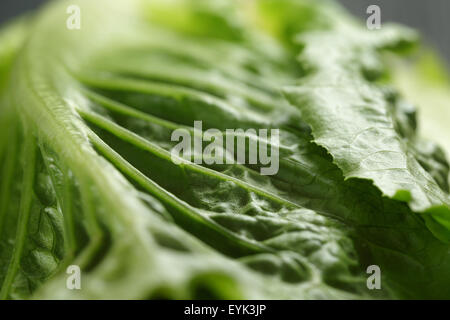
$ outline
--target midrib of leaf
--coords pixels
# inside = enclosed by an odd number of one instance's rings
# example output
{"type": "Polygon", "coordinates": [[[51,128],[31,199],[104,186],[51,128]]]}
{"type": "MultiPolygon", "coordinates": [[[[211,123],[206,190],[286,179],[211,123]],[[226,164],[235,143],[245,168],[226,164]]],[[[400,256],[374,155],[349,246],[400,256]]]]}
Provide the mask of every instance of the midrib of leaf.
{"type": "Polygon", "coordinates": [[[20,200],[19,217],[12,256],[0,293],[0,299],[7,299],[9,295],[10,289],[20,265],[20,262],[24,246],[27,240],[27,230],[33,194],[33,188],[35,173],[36,151],[36,142],[34,136],[29,132],[27,132],[25,137],[23,159],[26,159],[24,169],[22,185],[22,195],[20,200]]]}
{"type": "MultiPolygon", "coordinates": [[[[85,175],[93,178],[91,187],[95,187],[100,192],[99,196],[103,199],[104,210],[108,212],[111,221],[122,221],[121,229],[138,230],[140,226],[134,225],[132,220],[123,215],[131,210],[124,200],[128,198],[124,194],[130,192],[123,189],[123,185],[110,175],[103,165],[99,165],[98,158],[94,157],[94,152],[86,148],[89,142],[82,140],[77,136],[73,136],[73,128],[69,128],[66,121],[60,121],[62,118],[76,120],[67,108],[64,116],[55,114],[52,106],[64,105],[68,107],[65,102],[61,101],[57,94],[58,90],[51,85],[48,79],[42,83],[42,79],[30,78],[30,74],[43,74],[35,69],[36,65],[31,64],[26,68],[35,57],[26,55],[18,70],[23,73],[24,82],[29,93],[25,98],[27,102],[18,103],[19,106],[30,105],[36,105],[41,108],[23,108],[24,120],[37,130],[42,140],[52,141],[52,146],[56,151],[60,151],[61,161],[64,165],[65,190],[63,194],[63,202],[72,204],[72,192],[68,187],[71,183],[68,177],[69,171],[77,173],[76,179],[85,175]],[[36,124],[36,115],[39,115],[40,124],[36,124]],[[52,139],[58,135],[60,139],[52,139]],[[91,164],[85,167],[86,162],[91,164]],[[104,186],[109,184],[110,188],[104,186]]],[[[88,247],[81,250],[79,263],[86,263],[90,256],[94,255],[101,237],[96,235],[88,247]]],[[[59,272],[74,259],[75,244],[68,244],[64,260],[59,269],[59,272]]],[[[148,249],[147,240],[142,236],[142,232],[133,232],[136,239],[136,245],[141,244],[148,249]]],[[[65,232],[69,231],[68,238],[73,238],[73,223],[70,218],[73,214],[69,210],[69,220],[65,227],[65,232]]],[[[111,231],[115,235],[118,230],[113,227],[111,231]]]]}
{"type": "MultiPolygon", "coordinates": [[[[40,53],[32,50],[26,50],[27,54],[22,57],[22,64],[19,64],[18,72],[24,79],[23,83],[30,94],[26,95],[25,100],[21,100],[22,103],[18,103],[19,106],[30,105],[36,105],[40,108],[23,108],[24,117],[28,121],[35,127],[39,125],[38,131],[44,140],[52,141],[52,146],[63,156],[61,161],[66,164],[66,169],[75,172],[84,172],[88,176],[93,177],[96,185],[101,186],[107,181],[111,181],[103,166],[99,165],[98,161],[95,157],[95,153],[87,148],[88,142],[79,136],[73,134],[73,127],[69,127],[67,119],[76,122],[75,116],[70,110],[66,102],[62,100],[58,94],[59,90],[51,82],[54,76],[47,73],[49,69],[44,65],[50,61],[44,59],[43,63],[35,65],[34,61],[40,57],[40,53]],[[67,109],[61,114],[58,109],[58,115],[53,108],[63,106],[67,109]],[[39,115],[40,124],[35,123],[36,115],[39,115]],[[91,161],[89,166],[85,166],[86,161],[91,161]],[[60,139],[52,139],[56,136],[60,137],[60,139]],[[60,121],[64,119],[65,117],[67,121],[60,121]]],[[[126,207],[122,201],[116,202],[121,197],[116,197],[108,192],[104,192],[105,188],[99,187],[98,189],[107,201],[104,203],[117,203],[111,207],[111,213],[116,213],[119,218],[121,215],[121,209],[126,212],[126,207]]],[[[66,74],[64,74],[61,85],[78,87],[76,83],[66,74]]],[[[37,34],[28,45],[38,44],[37,48],[43,50],[39,41],[41,34],[37,34]]],[[[78,130],[82,130],[84,125],[77,123],[76,126],[78,130]]],[[[111,188],[115,192],[122,188],[117,186],[111,188]]],[[[61,71],[58,64],[53,70],[61,71]]],[[[125,224],[129,223],[129,219],[125,219],[125,224]]],[[[54,12],[50,12],[50,18],[54,12]]],[[[68,172],[65,172],[66,180],[68,172]]],[[[70,193],[67,197],[71,197],[70,193]]]]}

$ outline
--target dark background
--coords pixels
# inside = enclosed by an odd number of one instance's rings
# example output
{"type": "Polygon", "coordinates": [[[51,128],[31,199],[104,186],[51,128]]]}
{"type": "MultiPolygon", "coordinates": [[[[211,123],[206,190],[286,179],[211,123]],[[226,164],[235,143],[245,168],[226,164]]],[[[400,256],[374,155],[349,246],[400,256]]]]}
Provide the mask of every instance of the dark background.
{"type": "MultiPolygon", "coordinates": [[[[424,36],[426,42],[438,49],[450,65],[450,36],[448,33],[450,30],[450,0],[339,0],[356,15],[364,19],[368,16],[366,12],[367,7],[372,4],[380,5],[382,17],[382,22],[392,21],[402,23],[420,30],[424,36]]],[[[38,7],[38,6],[46,0],[0,0],[0,24],[21,13],[38,7]]]]}
{"type": "Polygon", "coordinates": [[[446,58],[448,64],[450,67],[450,0],[338,0],[346,7],[357,16],[365,19],[369,16],[366,12],[367,7],[372,4],[380,5],[381,11],[381,18],[382,22],[396,22],[404,24],[420,30],[423,36],[423,40],[434,48],[438,49],[443,57],[446,58]]]}

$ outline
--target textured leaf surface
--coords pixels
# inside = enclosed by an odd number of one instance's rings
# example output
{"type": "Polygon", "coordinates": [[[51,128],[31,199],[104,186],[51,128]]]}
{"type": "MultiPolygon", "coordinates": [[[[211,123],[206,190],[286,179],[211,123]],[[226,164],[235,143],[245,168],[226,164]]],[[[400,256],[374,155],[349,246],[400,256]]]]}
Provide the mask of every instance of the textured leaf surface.
{"type": "Polygon", "coordinates": [[[81,30],[66,30],[65,3],[51,3],[31,21],[5,29],[1,54],[10,58],[0,62],[1,77],[0,204],[0,272],[1,298],[112,298],[116,299],[177,298],[359,299],[382,298],[450,298],[450,268],[448,215],[448,163],[436,147],[426,148],[415,132],[413,109],[377,80],[380,73],[379,49],[397,47],[410,42],[412,35],[406,30],[368,34],[329,1],[128,1],[78,1],[83,17],[81,30]],[[280,168],[276,176],[260,176],[258,165],[199,165],[194,162],[196,154],[176,165],[171,159],[171,132],[182,127],[194,133],[193,122],[203,120],[203,129],[216,128],[224,132],[229,128],[280,129],[280,168]],[[82,266],[82,290],[67,290],[65,268],[73,263],[82,266]],[[382,290],[368,290],[366,268],[376,263],[382,270],[382,290]],[[305,17],[299,23],[294,11],[305,17]]]}

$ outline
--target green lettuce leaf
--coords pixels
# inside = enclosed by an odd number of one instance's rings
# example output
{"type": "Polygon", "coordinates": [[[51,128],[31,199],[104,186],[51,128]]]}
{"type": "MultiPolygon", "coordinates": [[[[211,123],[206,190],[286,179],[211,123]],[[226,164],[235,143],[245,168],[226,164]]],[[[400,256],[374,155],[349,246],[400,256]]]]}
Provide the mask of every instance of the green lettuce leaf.
{"type": "Polygon", "coordinates": [[[0,299],[201,299],[365,299],[450,298],[450,276],[448,192],[448,163],[438,147],[416,135],[414,109],[392,89],[393,83],[382,70],[381,50],[400,51],[416,41],[414,32],[391,27],[376,34],[365,31],[334,3],[327,1],[262,0],[258,1],[163,0],[77,1],[83,21],[79,30],[66,29],[66,2],[52,1],[32,18],[5,29],[0,37],[0,62],[0,173],[0,299]],[[203,120],[203,129],[218,128],[226,136],[226,129],[280,129],[280,161],[277,175],[261,176],[258,165],[229,164],[199,165],[194,161],[197,154],[177,164],[171,160],[172,132],[181,127],[191,131],[194,121],[203,120]],[[366,269],[377,264],[383,273],[381,290],[368,290],[366,269]],[[71,265],[81,266],[81,290],[68,290],[66,268],[71,265]]]}

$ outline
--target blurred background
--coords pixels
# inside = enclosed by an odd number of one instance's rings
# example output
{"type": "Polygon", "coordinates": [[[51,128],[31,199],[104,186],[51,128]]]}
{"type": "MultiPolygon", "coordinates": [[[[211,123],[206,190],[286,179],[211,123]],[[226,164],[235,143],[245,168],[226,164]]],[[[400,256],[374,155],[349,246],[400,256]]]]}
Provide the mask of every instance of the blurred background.
{"type": "MultiPolygon", "coordinates": [[[[450,66],[450,36],[448,32],[450,29],[450,0],[338,0],[347,8],[357,16],[366,19],[367,15],[366,10],[369,5],[375,4],[380,6],[382,15],[382,22],[397,22],[419,29],[422,33],[426,42],[438,50],[450,66]]],[[[0,24],[20,14],[35,9],[46,0],[0,0],[0,24]]]]}
{"type": "Polygon", "coordinates": [[[366,12],[368,6],[374,4],[380,6],[382,22],[397,22],[420,30],[426,43],[437,49],[446,60],[449,67],[450,65],[450,5],[450,0],[339,0],[341,3],[357,16],[365,19],[369,16],[366,12]]]}

